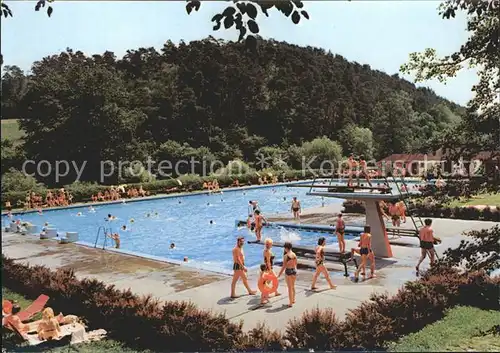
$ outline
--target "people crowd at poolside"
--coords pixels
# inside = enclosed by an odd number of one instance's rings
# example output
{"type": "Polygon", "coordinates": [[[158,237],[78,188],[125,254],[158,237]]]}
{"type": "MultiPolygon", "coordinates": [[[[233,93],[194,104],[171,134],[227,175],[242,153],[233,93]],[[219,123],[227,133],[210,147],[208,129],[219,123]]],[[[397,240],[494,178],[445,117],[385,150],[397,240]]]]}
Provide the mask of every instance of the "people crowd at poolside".
{"type": "MultiPolygon", "coordinates": [[[[260,292],[260,301],[261,305],[268,304],[271,296],[280,296],[278,279],[284,274],[287,288],[290,308],[296,303],[295,284],[298,275],[297,266],[298,261],[291,242],[284,242],[283,263],[279,272],[275,274],[274,267],[276,256],[272,250],[273,240],[269,238],[264,238],[263,229],[267,221],[260,208],[257,200],[250,200],[248,204],[248,212],[247,225],[249,230],[255,234],[256,241],[265,243],[257,286],[260,292]]],[[[354,281],[358,281],[360,275],[366,277],[366,269],[369,261],[370,273],[369,278],[373,278],[375,274],[375,255],[372,248],[372,239],[370,226],[366,225],[360,237],[358,248],[351,248],[351,257],[359,253],[361,260],[354,273],[354,281]]],[[[252,289],[248,281],[243,248],[246,241],[243,237],[238,237],[237,243],[232,252],[233,258],[233,278],[231,286],[231,297],[236,298],[236,284],[241,280],[250,296],[258,292],[252,289]]],[[[63,189],[53,192],[48,192],[43,203],[42,197],[33,192],[27,193],[25,208],[39,208],[39,214],[42,207],[66,206],[72,203],[73,196],[63,189]]],[[[333,282],[325,263],[326,245],[327,239],[321,236],[318,240],[314,253],[314,259],[315,269],[311,285],[311,291],[318,290],[317,281],[321,275],[325,279],[330,290],[337,287],[333,282]]],[[[126,189],[122,187],[112,187],[91,197],[93,202],[120,200],[125,195],[132,198],[148,196],[149,192],[145,191],[143,187],[126,189]]],[[[352,155],[348,160],[349,178],[348,185],[353,187],[353,179],[356,178],[358,186],[362,186],[359,179],[363,177],[369,186],[373,186],[371,179],[376,175],[368,170],[366,162],[362,156],[356,161],[352,155]],[[355,172],[356,167],[361,170],[355,172]]],[[[420,238],[421,256],[416,267],[417,276],[421,262],[428,256],[433,265],[435,258],[435,252],[433,246],[435,242],[430,220],[426,220],[425,226],[420,230],[420,238]]],[[[381,202],[383,216],[392,222],[394,227],[401,227],[401,222],[406,223],[406,210],[405,203],[392,201],[387,205],[381,202]]],[[[336,219],[335,230],[341,255],[346,253],[345,232],[345,223],[341,213],[336,219]]],[[[300,217],[302,209],[301,204],[297,197],[293,197],[291,203],[290,210],[295,220],[300,222],[300,217]]],[[[218,180],[214,180],[203,183],[203,189],[207,190],[209,194],[222,193],[218,180]]],[[[122,243],[119,232],[113,232],[105,235],[114,241],[114,248],[119,249],[122,243]]],[[[258,181],[259,185],[278,183],[278,177],[270,175],[269,181],[267,176],[259,176],[258,181]]],[[[108,214],[107,221],[117,220],[116,216],[108,214]]],[[[378,188],[391,188],[388,184],[377,184],[378,188]]],[[[232,186],[236,187],[240,186],[239,180],[235,179],[232,186]]],[[[401,191],[408,192],[408,187],[404,183],[401,191]]],[[[119,231],[128,231],[127,226],[123,225],[119,231]]],[[[170,250],[176,249],[176,244],[170,243],[170,250]]],[[[158,216],[158,212],[149,214],[145,217],[158,216]]],[[[89,212],[95,212],[94,208],[90,205],[89,212]]],[[[215,225],[215,221],[211,219],[208,224],[215,225]]],[[[188,257],[184,256],[183,261],[188,263],[188,257]]],[[[77,212],[76,216],[82,216],[82,212],[77,212]]],[[[418,185],[412,187],[418,190],[418,185]]],[[[5,206],[11,206],[9,201],[5,206]]]]}

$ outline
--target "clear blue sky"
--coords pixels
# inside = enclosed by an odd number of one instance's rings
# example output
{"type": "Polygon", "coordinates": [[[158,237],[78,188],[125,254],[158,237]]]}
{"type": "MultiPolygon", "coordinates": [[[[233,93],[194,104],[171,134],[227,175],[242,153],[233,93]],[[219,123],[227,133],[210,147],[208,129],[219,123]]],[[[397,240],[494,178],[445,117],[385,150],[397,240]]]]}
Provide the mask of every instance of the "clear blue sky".
{"type": "MultiPolygon", "coordinates": [[[[50,19],[45,12],[34,12],[34,2],[7,1],[15,17],[2,20],[1,42],[5,65],[17,65],[27,71],[33,62],[45,56],[58,53],[69,47],[90,55],[110,50],[120,57],[129,49],[152,46],[159,48],[169,39],[176,43],[182,39],[187,42],[204,38],[210,35],[228,40],[238,39],[234,29],[214,32],[210,20],[217,11],[226,8],[227,2],[203,2],[199,12],[187,15],[184,1],[161,2],[135,1],[126,1],[63,2],[58,0],[53,4],[54,12],[50,19]]],[[[461,14],[452,20],[442,20],[437,11],[439,1],[354,1],[350,2],[344,1],[305,1],[305,8],[309,13],[311,19],[295,25],[275,9],[270,12],[270,18],[260,17],[261,36],[300,45],[320,47],[342,55],[349,60],[369,65],[373,68],[392,74],[398,72],[401,64],[407,61],[409,53],[431,47],[443,55],[457,50],[467,37],[465,17],[461,14]]],[[[476,71],[466,69],[445,85],[437,82],[424,83],[439,94],[451,100],[464,105],[473,96],[469,88],[478,81],[476,71]]]]}

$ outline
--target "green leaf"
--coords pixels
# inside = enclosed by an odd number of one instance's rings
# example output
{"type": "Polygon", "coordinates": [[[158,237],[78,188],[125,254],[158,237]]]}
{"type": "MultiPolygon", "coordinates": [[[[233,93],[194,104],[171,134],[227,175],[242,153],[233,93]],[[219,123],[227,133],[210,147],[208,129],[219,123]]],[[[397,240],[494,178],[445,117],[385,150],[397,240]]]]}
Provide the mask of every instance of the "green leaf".
{"type": "Polygon", "coordinates": [[[227,7],[222,14],[224,17],[233,16],[236,12],[235,8],[233,7],[227,7]]]}
{"type": "Polygon", "coordinates": [[[50,5],[47,10],[47,13],[48,17],[51,17],[52,12],[53,14],[53,9],[50,5]]]}
{"type": "Polygon", "coordinates": [[[225,18],[224,22],[224,26],[227,30],[228,29],[233,26],[234,22],[234,20],[232,16],[229,16],[225,18]]]}
{"type": "Polygon", "coordinates": [[[291,18],[292,18],[292,22],[295,24],[298,24],[300,21],[300,16],[298,12],[296,11],[294,11],[291,18]]]}
{"type": "Polygon", "coordinates": [[[213,22],[220,22],[224,16],[221,14],[216,14],[216,16],[215,14],[211,20],[213,22]]]}
{"type": "Polygon", "coordinates": [[[188,16],[192,11],[192,5],[193,4],[189,3],[187,4],[186,5],[186,9],[188,16]]]}
{"type": "Polygon", "coordinates": [[[293,2],[297,8],[302,8],[303,6],[303,2],[298,0],[293,0],[293,2]]]}
{"type": "Polygon", "coordinates": [[[198,11],[201,5],[201,2],[199,1],[192,1],[193,6],[196,12],[197,11],[198,11]]]}
{"type": "Polygon", "coordinates": [[[253,20],[249,20],[247,23],[248,27],[251,32],[255,34],[259,33],[259,27],[257,23],[253,20]]]}
{"type": "Polygon", "coordinates": [[[216,31],[220,29],[221,25],[221,24],[219,21],[213,28],[214,31],[216,31]]]}
{"type": "Polygon", "coordinates": [[[307,19],[309,19],[309,17],[308,13],[304,10],[301,11],[302,16],[306,18],[307,19]]]}
{"type": "Polygon", "coordinates": [[[238,8],[241,14],[245,14],[246,12],[246,4],[244,3],[237,3],[237,5],[236,5],[238,8]]]}
{"type": "Polygon", "coordinates": [[[247,13],[250,18],[255,19],[257,15],[257,11],[256,7],[252,4],[251,3],[247,3],[246,10],[247,13]]]}

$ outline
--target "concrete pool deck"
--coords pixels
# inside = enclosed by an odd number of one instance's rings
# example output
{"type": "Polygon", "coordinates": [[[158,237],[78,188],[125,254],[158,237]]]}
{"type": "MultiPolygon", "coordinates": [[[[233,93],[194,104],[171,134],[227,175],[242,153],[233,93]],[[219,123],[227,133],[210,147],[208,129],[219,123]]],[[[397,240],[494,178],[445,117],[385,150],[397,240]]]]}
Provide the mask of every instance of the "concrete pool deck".
{"type": "MultiPolygon", "coordinates": [[[[115,286],[120,289],[130,289],[138,295],[151,294],[161,300],[182,300],[191,301],[201,308],[225,313],[233,321],[244,320],[244,329],[250,329],[262,322],[275,329],[283,329],[289,320],[301,316],[304,311],[316,308],[333,308],[341,319],[351,309],[358,307],[361,302],[368,300],[371,293],[394,293],[407,281],[415,278],[414,267],[420,253],[419,249],[415,247],[392,245],[394,257],[390,259],[377,259],[377,278],[356,284],[349,279],[342,276],[342,268],[337,264],[329,264],[333,281],[338,286],[336,290],[317,291],[313,292],[309,291],[312,274],[311,270],[299,270],[296,291],[296,305],[292,308],[287,307],[288,299],[283,279],[280,280],[280,291],[284,295],[270,299],[270,305],[259,307],[259,296],[243,296],[233,300],[228,297],[232,277],[182,266],[73,244],[59,244],[54,241],[37,239],[36,237],[3,232],[2,237],[2,250],[5,256],[12,258],[19,262],[35,265],[44,265],[52,269],[63,268],[73,268],[78,278],[94,278],[115,286]]],[[[444,244],[436,248],[439,255],[449,247],[456,247],[464,237],[461,232],[489,228],[497,224],[493,222],[467,221],[442,219],[435,219],[434,224],[435,233],[442,238],[444,244]]],[[[310,215],[316,215],[315,224],[320,218],[324,218],[322,224],[329,224],[331,218],[340,204],[304,210],[303,221],[310,215]]],[[[249,276],[250,285],[255,289],[258,275],[257,271],[250,271],[249,276]]],[[[321,278],[317,285],[321,288],[326,288],[326,281],[321,278]]],[[[416,245],[417,239],[403,238],[405,242],[416,245]]],[[[347,248],[355,247],[356,242],[347,240],[347,248]]],[[[239,283],[236,291],[244,294],[244,287],[239,283]]],[[[287,215],[281,215],[280,220],[286,220],[287,215]]],[[[353,273],[352,265],[348,272],[353,273]]]]}

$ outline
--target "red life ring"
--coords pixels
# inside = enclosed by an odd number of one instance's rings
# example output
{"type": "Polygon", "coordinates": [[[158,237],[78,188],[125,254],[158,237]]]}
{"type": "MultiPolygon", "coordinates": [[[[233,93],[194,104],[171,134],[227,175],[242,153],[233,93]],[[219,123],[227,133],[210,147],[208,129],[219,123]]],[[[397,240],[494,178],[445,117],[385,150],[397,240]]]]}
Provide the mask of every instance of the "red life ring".
{"type": "Polygon", "coordinates": [[[278,280],[277,276],[273,273],[265,273],[259,281],[258,283],[258,287],[261,292],[261,293],[268,294],[272,293],[277,291],[278,287],[278,280]],[[271,282],[271,286],[270,286],[266,283],[271,282]]]}

